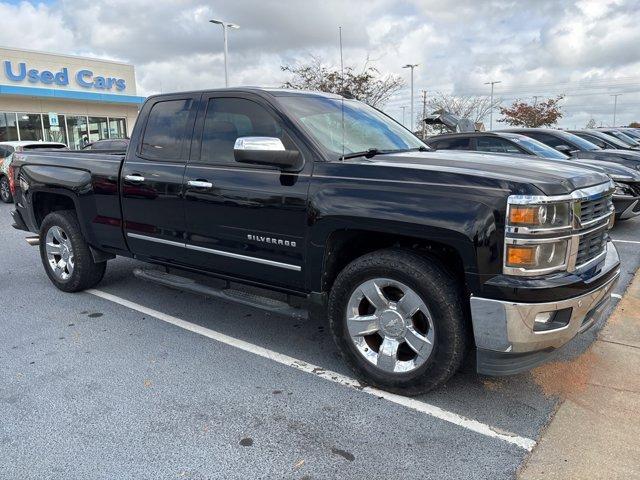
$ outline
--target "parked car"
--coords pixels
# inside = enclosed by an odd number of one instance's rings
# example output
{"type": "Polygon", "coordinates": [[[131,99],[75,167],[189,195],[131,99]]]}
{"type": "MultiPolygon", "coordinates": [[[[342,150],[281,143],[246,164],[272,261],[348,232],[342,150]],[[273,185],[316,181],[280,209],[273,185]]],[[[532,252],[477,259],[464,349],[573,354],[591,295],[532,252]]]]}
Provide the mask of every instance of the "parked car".
{"type": "Polygon", "coordinates": [[[17,156],[12,167],[16,203],[14,227],[39,235],[28,240],[39,245],[43,266],[52,283],[62,291],[73,292],[92,287],[103,278],[107,261],[118,254],[165,266],[174,271],[139,269],[135,274],[146,280],[272,311],[297,315],[289,305],[227,289],[222,290],[173,274],[185,269],[302,297],[327,314],[331,332],[344,360],[365,383],[397,392],[418,394],[443,383],[459,369],[468,346],[475,346],[477,371],[494,375],[512,374],[532,368],[600,318],[620,271],[619,257],[607,233],[613,222],[613,183],[606,175],[571,164],[532,158],[523,165],[508,156],[429,150],[423,142],[391,118],[365,104],[335,95],[275,89],[240,88],[152,96],[143,103],[126,155],[60,153],[51,156],[27,151],[17,156]],[[141,196],[140,187],[159,193],[141,196]]]}
{"type": "Polygon", "coordinates": [[[622,132],[638,141],[640,141],[640,128],[628,127],[618,127],[617,130],[622,132]]]}
{"type": "Polygon", "coordinates": [[[634,138],[633,135],[629,135],[628,131],[624,131],[618,128],[610,128],[602,127],[597,129],[597,130],[614,137],[618,139],[625,144],[632,148],[636,149],[640,149],[640,139],[634,138]]]}
{"type": "Polygon", "coordinates": [[[586,168],[591,168],[609,175],[616,184],[613,199],[617,219],[624,220],[640,215],[640,171],[611,162],[593,159],[573,158],[553,148],[525,135],[507,132],[475,132],[444,134],[431,137],[426,142],[429,146],[438,150],[448,149],[473,151],[481,153],[506,154],[526,160],[532,155],[539,157],[562,162],[574,162],[586,168]]]}
{"type": "Polygon", "coordinates": [[[592,143],[602,149],[634,150],[637,149],[630,143],[625,142],[616,137],[602,131],[590,129],[588,130],[568,130],[568,132],[578,136],[592,143]]]}
{"type": "Polygon", "coordinates": [[[0,200],[5,203],[11,203],[13,199],[10,186],[10,180],[7,174],[11,163],[14,152],[18,152],[27,150],[44,149],[67,149],[66,145],[62,143],[37,141],[9,141],[5,142],[0,142],[0,200]]]}
{"type": "Polygon", "coordinates": [[[94,142],[89,143],[82,148],[82,150],[92,150],[121,152],[125,152],[129,144],[129,138],[123,138],[121,139],[108,139],[98,140],[94,142]]]}

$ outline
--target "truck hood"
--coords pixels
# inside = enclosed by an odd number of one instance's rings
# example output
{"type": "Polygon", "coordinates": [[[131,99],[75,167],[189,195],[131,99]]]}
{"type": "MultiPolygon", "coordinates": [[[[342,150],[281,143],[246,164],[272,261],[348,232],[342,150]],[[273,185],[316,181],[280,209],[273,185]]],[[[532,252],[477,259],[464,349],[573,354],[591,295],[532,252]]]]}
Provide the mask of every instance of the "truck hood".
{"type": "Polygon", "coordinates": [[[622,164],[611,161],[607,161],[595,159],[581,158],[579,159],[569,160],[577,163],[581,166],[587,168],[592,168],[607,174],[614,180],[640,182],[640,171],[622,164]]]}
{"type": "Polygon", "coordinates": [[[561,162],[533,157],[526,158],[526,164],[521,157],[516,159],[511,156],[447,150],[442,151],[410,152],[379,155],[369,160],[373,164],[428,171],[448,172],[453,174],[495,179],[505,184],[527,184],[533,186],[546,195],[559,195],[566,194],[578,189],[600,184],[609,181],[608,176],[594,169],[584,168],[574,162],[561,162]]]}
{"type": "Polygon", "coordinates": [[[573,154],[576,159],[590,159],[619,164],[636,170],[640,170],[640,151],[625,150],[605,149],[606,150],[577,151],[573,154]]]}

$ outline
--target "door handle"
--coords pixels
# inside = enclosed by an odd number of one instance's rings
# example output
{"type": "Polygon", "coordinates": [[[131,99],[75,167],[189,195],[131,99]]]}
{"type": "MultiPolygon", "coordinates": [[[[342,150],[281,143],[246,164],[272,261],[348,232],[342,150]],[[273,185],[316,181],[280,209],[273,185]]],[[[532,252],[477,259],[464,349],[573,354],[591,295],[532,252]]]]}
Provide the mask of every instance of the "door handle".
{"type": "Polygon", "coordinates": [[[196,188],[212,188],[213,186],[214,185],[210,182],[205,180],[190,180],[187,182],[188,186],[196,188]]]}
{"type": "Polygon", "coordinates": [[[126,181],[132,182],[135,183],[140,183],[145,181],[145,179],[143,176],[136,174],[129,174],[131,175],[127,175],[124,177],[126,181]]]}

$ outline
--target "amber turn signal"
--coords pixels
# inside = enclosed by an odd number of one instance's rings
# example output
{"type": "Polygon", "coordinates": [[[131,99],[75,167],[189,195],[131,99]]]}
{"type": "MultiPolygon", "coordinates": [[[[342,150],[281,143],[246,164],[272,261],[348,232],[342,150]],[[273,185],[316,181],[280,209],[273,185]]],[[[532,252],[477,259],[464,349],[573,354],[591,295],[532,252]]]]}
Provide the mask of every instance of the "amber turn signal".
{"type": "Polygon", "coordinates": [[[536,247],[508,245],[507,248],[507,262],[508,266],[521,267],[531,266],[536,264],[536,247]]]}
{"type": "Polygon", "coordinates": [[[509,212],[509,220],[510,224],[515,225],[536,225],[540,223],[539,212],[541,207],[537,206],[523,206],[511,205],[509,212]]]}

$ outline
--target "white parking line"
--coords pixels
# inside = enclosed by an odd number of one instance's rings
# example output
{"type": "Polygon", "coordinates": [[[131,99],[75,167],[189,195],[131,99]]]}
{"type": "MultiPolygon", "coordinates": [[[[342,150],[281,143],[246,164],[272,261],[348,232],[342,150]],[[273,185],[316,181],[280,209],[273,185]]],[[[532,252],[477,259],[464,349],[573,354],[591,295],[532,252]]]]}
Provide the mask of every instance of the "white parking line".
{"type": "Polygon", "coordinates": [[[613,239],[614,242],[621,243],[639,244],[640,244],[640,241],[626,240],[613,239]]]}
{"type": "Polygon", "coordinates": [[[304,372],[313,374],[321,378],[377,397],[381,397],[389,401],[459,426],[488,437],[498,439],[515,445],[528,451],[532,450],[536,444],[534,440],[516,435],[469,418],[445,410],[433,405],[417,400],[370,387],[363,387],[357,380],[306,362],[224,334],[138,304],[100,290],[91,289],[86,292],[109,301],[113,302],[157,319],[239,349],[268,359],[304,372]]]}

